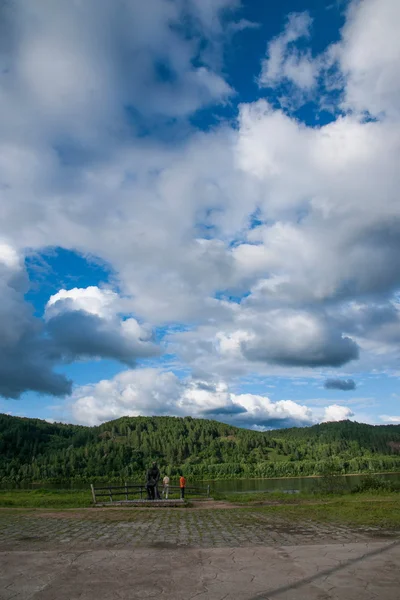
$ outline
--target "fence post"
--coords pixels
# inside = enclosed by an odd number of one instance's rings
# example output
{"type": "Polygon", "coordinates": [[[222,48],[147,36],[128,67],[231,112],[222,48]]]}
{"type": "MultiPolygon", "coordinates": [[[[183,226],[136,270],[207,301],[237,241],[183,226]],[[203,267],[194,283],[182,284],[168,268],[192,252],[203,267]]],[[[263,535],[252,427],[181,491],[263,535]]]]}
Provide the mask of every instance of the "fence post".
{"type": "Polygon", "coordinates": [[[210,497],[210,485],[208,485],[207,488],[207,497],[210,497]]]}
{"type": "Polygon", "coordinates": [[[110,485],[109,490],[110,501],[112,504],[113,499],[112,501],[112,494],[111,487],[110,485]]]}
{"type": "Polygon", "coordinates": [[[128,493],[127,482],[125,482],[125,495],[127,502],[128,500],[128,493]]]}
{"type": "Polygon", "coordinates": [[[96,504],[96,498],[95,489],[93,484],[91,484],[91,491],[92,495],[93,503],[96,504]]]}

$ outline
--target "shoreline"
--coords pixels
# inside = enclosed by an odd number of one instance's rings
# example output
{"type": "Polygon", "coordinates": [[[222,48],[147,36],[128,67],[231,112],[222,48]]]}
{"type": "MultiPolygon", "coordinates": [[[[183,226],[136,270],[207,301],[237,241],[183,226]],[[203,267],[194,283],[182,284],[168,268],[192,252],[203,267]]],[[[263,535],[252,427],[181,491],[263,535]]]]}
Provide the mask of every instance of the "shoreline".
{"type": "MultiPolygon", "coordinates": [[[[17,484],[11,484],[13,488],[3,487],[9,485],[6,483],[0,483],[0,491],[11,491],[16,490],[31,491],[41,488],[35,486],[41,486],[46,489],[46,485],[55,486],[54,490],[77,491],[84,491],[87,487],[73,487],[74,482],[62,482],[57,483],[46,481],[27,483],[25,485],[36,487],[21,487],[17,484]],[[58,486],[69,485],[66,489],[58,486]]],[[[267,481],[317,479],[324,477],[323,475],[293,475],[295,476],[273,477],[249,477],[222,479],[212,479],[196,480],[200,484],[208,484],[224,482],[245,481],[267,481]]],[[[343,477],[343,478],[360,476],[359,477],[371,475],[375,476],[384,475],[400,475],[400,471],[388,471],[384,472],[368,472],[341,474],[335,475],[337,477],[343,477]]],[[[90,486],[90,482],[75,482],[81,486],[90,486]]],[[[112,481],[107,481],[107,484],[119,483],[112,481]]],[[[95,483],[101,484],[105,483],[103,480],[95,483]]],[[[136,482],[130,482],[132,485],[136,482]]]]}
{"type": "MultiPolygon", "coordinates": [[[[246,480],[251,481],[267,481],[295,479],[315,479],[324,477],[324,475],[294,475],[296,476],[273,477],[260,477],[256,478],[248,477],[241,478],[206,480],[202,480],[200,481],[206,483],[210,482],[233,481],[242,481],[246,480]]],[[[352,477],[356,476],[377,475],[400,475],[400,471],[376,472],[367,472],[340,474],[334,476],[341,477],[352,477]]]]}

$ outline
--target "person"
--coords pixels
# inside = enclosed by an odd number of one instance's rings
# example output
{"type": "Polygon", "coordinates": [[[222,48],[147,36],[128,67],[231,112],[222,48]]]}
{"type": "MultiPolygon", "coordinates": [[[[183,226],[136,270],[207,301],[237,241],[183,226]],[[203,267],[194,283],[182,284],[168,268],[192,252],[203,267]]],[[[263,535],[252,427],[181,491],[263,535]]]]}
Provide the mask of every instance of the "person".
{"type": "Polygon", "coordinates": [[[185,495],[186,480],[184,476],[182,474],[180,477],[180,484],[181,498],[184,499],[185,495]]]}
{"type": "Polygon", "coordinates": [[[159,499],[158,486],[158,482],[160,477],[160,473],[156,462],[153,462],[151,468],[147,472],[147,476],[146,487],[148,496],[148,500],[154,500],[155,498],[159,499]]]}
{"type": "Polygon", "coordinates": [[[168,501],[169,487],[170,479],[166,474],[163,479],[163,487],[162,496],[166,498],[168,501]]]}

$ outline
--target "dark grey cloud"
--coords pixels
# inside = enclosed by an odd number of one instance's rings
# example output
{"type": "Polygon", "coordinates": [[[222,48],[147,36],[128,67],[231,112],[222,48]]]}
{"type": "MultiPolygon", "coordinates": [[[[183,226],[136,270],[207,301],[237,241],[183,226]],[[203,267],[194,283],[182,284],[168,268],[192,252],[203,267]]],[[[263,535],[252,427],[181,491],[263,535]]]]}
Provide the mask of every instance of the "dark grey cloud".
{"type": "Polygon", "coordinates": [[[70,394],[72,390],[72,382],[61,374],[54,372],[58,358],[51,343],[34,334],[27,332],[20,339],[18,344],[12,348],[0,349],[0,395],[6,398],[18,399],[26,390],[54,396],[62,396],[70,394]]]}
{"type": "Polygon", "coordinates": [[[139,339],[129,336],[125,336],[114,320],[110,322],[95,315],[80,310],[76,311],[66,312],[51,318],[47,325],[47,330],[57,350],[68,362],[81,358],[98,357],[112,359],[122,362],[132,367],[136,364],[137,359],[158,355],[161,350],[149,339],[139,339]]]}
{"type": "Polygon", "coordinates": [[[126,338],[117,330],[97,316],[78,311],[62,314],[52,319],[46,324],[30,316],[26,309],[26,320],[23,326],[23,330],[14,341],[0,344],[0,395],[9,398],[17,398],[27,390],[57,396],[70,395],[73,383],[63,375],[55,372],[55,366],[80,359],[97,358],[115,359],[131,367],[135,366],[138,358],[145,358],[159,354],[159,349],[151,341],[126,338]]]}
{"type": "Polygon", "coordinates": [[[209,409],[202,411],[202,415],[212,416],[212,415],[216,416],[221,415],[234,415],[246,413],[248,412],[246,408],[236,404],[228,405],[215,408],[209,409]]]}
{"type": "Polygon", "coordinates": [[[67,395],[71,393],[72,383],[66,376],[55,371],[57,366],[74,360],[94,357],[114,359],[132,367],[136,364],[136,359],[153,356],[159,353],[159,349],[152,341],[151,332],[140,326],[133,320],[121,321],[116,317],[107,319],[82,311],[73,311],[68,303],[58,307],[62,312],[45,321],[34,316],[32,306],[23,298],[29,287],[29,282],[24,268],[18,257],[9,247],[0,247],[0,396],[8,398],[19,398],[25,391],[30,391],[57,396],[67,395]]]}
{"type": "Polygon", "coordinates": [[[1,248],[0,252],[0,395],[7,398],[18,398],[25,391],[33,391],[45,394],[60,396],[70,393],[72,384],[65,376],[53,371],[59,361],[60,357],[51,340],[46,337],[42,321],[34,317],[32,307],[23,299],[29,285],[26,273],[10,250],[3,247],[2,252],[6,254],[5,260],[1,261],[1,248]]]}
{"type": "Polygon", "coordinates": [[[324,386],[327,389],[332,389],[346,391],[356,390],[356,384],[354,380],[350,379],[340,379],[330,378],[325,381],[324,386]]]}
{"type": "MultiPolygon", "coordinates": [[[[305,427],[314,424],[314,422],[311,417],[308,421],[297,419],[294,417],[289,416],[281,418],[272,417],[270,418],[257,418],[257,416],[253,414],[243,415],[229,417],[222,419],[226,422],[237,427],[247,428],[280,429],[294,427],[305,427]]],[[[218,414],[215,420],[220,420],[218,414]]]]}
{"type": "Polygon", "coordinates": [[[334,367],[339,367],[359,357],[359,350],[357,344],[351,339],[347,337],[341,337],[339,333],[332,332],[330,338],[326,340],[324,338],[312,340],[310,344],[299,347],[296,343],[291,343],[291,339],[284,339],[283,334],[281,339],[272,339],[257,337],[255,341],[247,342],[242,342],[242,350],[245,357],[251,361],[260,361],[290,367],[309,367],[314,368],[327,366],[334,367]]]}
{"type": "Polygon", "coordinates": [[[400,342],[400,312],[395,304],[383,296],[379,301],[378,297],[375,302],[365,300],[356,304],[351,304],[344,309],[340,307],[336,314],[334,310],[332,312],[338,327],[347,331],[351,334],[361,337],[382,342],[388,345],[398,346],[400,342]]]}
{"type": "Polygon", "coordinates": [[[196,382],[196,388],[204,391],[215,392],[217,388],[217,387],[215,384],[211,383],[209,384],[205,382],[201,381],[200,382],[196,382]]]}
{"type": "Polygon", "coordinates": [[[393,292],[398,288],[400,280],[400,262],[398,258],[400,251],[400,216],[391,217],[389,221],[384,218],[380,221],[364,228],[359,234],[355,234],[345,251],[349,261],[353,266],[353,278],[344,285],[343,290],[347,289],[350,294],[376,294],[381,295],[393,292]]]}

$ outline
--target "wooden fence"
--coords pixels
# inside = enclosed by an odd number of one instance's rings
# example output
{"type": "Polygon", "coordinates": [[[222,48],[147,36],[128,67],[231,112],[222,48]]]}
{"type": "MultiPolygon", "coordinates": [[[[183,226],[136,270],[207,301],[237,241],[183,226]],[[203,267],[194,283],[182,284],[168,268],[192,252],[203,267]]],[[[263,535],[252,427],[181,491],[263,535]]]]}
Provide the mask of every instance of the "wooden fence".
{"type": "MultiPolygon", "coordinates": [[[[119,486],[109,486],[95,487],[92,483],[91,485],[92,499],[94,504],[98,503],[98,499],[101,498],[100,502],[105,502],[104,498],[107,498],[110,503],[115,502],[128,501],[143,500],[148,498],[146,484],[140,484],[130,485],[126,484],[119,486]]],[[[210,496],[210,485],[206,487],[201,487],[191,486],[185,487],[185,497],[192,497],[201,496],[209,498],[210,496]]],[[[168,486],[169,497],[173,496],[177,494],[180,496],[180,486],[168,486]]],[[[160,495],[162,491],[162,485],[160,484],[159,489],[160,495]]]]}

